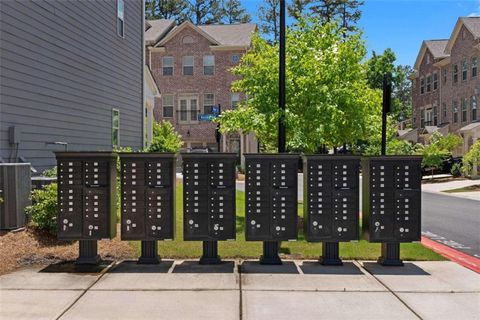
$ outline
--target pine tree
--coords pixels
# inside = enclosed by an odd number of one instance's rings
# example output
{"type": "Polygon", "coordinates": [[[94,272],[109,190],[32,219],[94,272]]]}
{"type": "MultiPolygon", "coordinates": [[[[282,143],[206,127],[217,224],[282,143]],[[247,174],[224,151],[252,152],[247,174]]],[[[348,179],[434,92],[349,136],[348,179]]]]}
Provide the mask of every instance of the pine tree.
{"type": "Polygon", "coordinates": [[[222,9],[220,0],[189,0],[188,5],[184,18],[190,20],[193,24],[198,25],[211,24],[220,23],[222,19],[222,9]]]}
{"type": "Polygon", "coordinates": [[[246,11],[246,9],[242,7],[239,0],[224,0],[222,3],[222,8],[223,22],[228,24],[239,23],[246,23],[251,21],[251,17],[246,11]]]}
{"type": "Polygon", "coordinates": [[[265,0],[263,5],[258,6],[258,12],[259,26],[260,30],[263,34],[273,38],[272,40],[275,44],[279,39],[279,28],[280,4],[280,0],[265,0]]]}
{"type": "Polygon", "coordinates": [[[158,19],[172,19],[178,22],[182,22],[184,13],[187,7],[187,2],[184,0],[147,0],[145,4],[145,17],[147,20],[158,19]]]}

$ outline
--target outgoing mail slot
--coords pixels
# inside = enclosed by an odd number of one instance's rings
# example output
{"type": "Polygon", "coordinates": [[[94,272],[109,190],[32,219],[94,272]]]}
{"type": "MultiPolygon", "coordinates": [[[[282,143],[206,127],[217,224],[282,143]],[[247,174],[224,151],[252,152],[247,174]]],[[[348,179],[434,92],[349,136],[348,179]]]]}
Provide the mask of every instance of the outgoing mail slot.
{"type": "Polygon", "coordinates": [[[415,156],[384,156],[382,157],[370,157],[363,160],[364,185],[363,218],[363,231],[369,241],[374,242],[408,242],[420,240],[421,212],[421,157],[415,156]]]}

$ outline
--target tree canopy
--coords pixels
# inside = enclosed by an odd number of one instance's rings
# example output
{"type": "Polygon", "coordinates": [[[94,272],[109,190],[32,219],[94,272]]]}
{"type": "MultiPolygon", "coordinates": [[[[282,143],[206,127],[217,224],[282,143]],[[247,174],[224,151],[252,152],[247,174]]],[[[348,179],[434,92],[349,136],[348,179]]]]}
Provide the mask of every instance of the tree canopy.
{"type": "MultiPolygon", "coordinates": [[[[364,61],[366,53],[365,45],[361,38],[361,33],[355,32],[345,40],[342,29],[337,23],[325,23],[319,19],[309,19],[308,21],[300,20],[295,28],[289,28],[287,32],[286,61],[286,105],[287,149],[314,152],[322,145],[334,147],[364,139],[371,135],[372,125],[380,115],[381,93],[377,90],[371,89],[367,83],[366,68],[364,61]]],[[[278,107],[278,45],[272,45],[258,36],[254,36],[251,50],[244,56],[241,62],[232,72],[241,78],[233,83],[232,90],[246,93],[248,98],[240,107],[234,110],[225,111],[218,120],[223,132],[232,131],[254,132],[265,150],[272,150],[276,149],[278,121],[280,114],[278,107]]]]}

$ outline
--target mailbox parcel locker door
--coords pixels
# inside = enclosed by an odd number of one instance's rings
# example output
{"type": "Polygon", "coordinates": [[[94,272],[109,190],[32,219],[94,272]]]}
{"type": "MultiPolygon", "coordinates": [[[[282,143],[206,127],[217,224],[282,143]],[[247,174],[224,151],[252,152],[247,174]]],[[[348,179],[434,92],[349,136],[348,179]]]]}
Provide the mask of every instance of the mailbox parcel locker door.
{"type": "Polygon", "coordinates": [[[297,231],[297,198],[296,189],[278,189],[273,191],[271,206],[271,234],[273,238],[284,239],[296,239],[297,231]]]}
{"type": "Polygon", "coordinates": [[[262,240],[270,238],[270,211],[269,190],[266,188],[249,188],[246,192],[246,222],[245,226],[246,230],[246,240],[262,240]]]}
{"type": "Polygon", "coordinates": [[[333,193],[333,222],[334,238],[340,241],[346,241],[357,240],[359,236],[358,206],[358,189],[354,189],[350,190],[338,190],[333,193]]]}
{"type": "Polygon", "coordinates": [[[86,188],[84,199],[85,199],[84,206],[84,236],[88,238],[97,239],[108,238],[108,224],[107,219],[108,215],[107,206],[108,201],[107,188],[86,188]]]}
{"type": "Polygon", "coordinates": [[[205,185],[194,187],[184,186],[184,240],[201,240],[208,235],[208,192],[207,187],[205,185]]]}
{"type": "Polygon", "coordinates": [[[59,219],[59,232],[58,230],[59,237],[64,239],[68,238],[77,239],[82,236],[82,218],[83,206],[82,187],[75,186],[77,187],[61,188],[58,189],[59,219]]]}
{"type": "Polygon", "coordinates": [[[235,192],[233,188],[227,189],[215,189],[210,192],[209,217],[209,234],[212,239],[223,240],[235,239],[235,214],[234,210],[235,192]]]}
{"type": "Polygon", "coordinates": [[[147,239],[157,240],[172,239],[174,234],[172,217],[173,203],[174,199],[172,194],[171,189],[163,189],[149,189],[147,192],[147,206],[146,227],[147,239]]]}
{"type": "Polygon", "coordinates": [[[122,239],[129,240],[140,240],[145,238],[145,191],[143,187],[130,187],[122,184],[122,208],[121,206],[122,214],[122,239]]]}
{"type": "Polygon", "coordinates": [[[394,233],[395,239],[400,239],[400,241],[417,241],[421,240],[421,234],[419,216],[420,218],[420,193],[416,190],[397,190],[395,193],[395,210],[394,233]]]}

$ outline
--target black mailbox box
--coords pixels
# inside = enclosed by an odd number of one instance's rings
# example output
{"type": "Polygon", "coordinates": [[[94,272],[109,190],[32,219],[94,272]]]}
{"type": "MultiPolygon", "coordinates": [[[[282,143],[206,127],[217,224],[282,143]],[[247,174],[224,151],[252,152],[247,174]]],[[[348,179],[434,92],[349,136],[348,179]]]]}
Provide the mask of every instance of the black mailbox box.
{"type": "Polygon", "coordinates": [[[232,240],[236,239],[236,227],[235,182],[237,154],[233,153],[182,153],[183,169],[183,175],[184,217],[183,221],[184,227],[184,240],[207,241],[232,240]]]}
{"type": "Polygon", "coordinates": [[[350,156],[312,155],[306,155],[303,162],[304,182],[304,233],[307,241],[315,242],[319,241],[334,242],[354,241],[359,239],[359,177],[360,157],[350,156]]]}
{"type": "Polygon", "coordinates": [[[119,153],[120,158],[121,190],[121,240],[140,240],[144,241],[167,240],[173,240],[175,231],[175,216],[176,158],[174,153],[119,153]]]}
{"type": "Polygon", "coordinates": [[[421,164],[422,158],[418,156],[377,156],[362,159],[363,187],[363,196],[362,229],[367,240],[371,242],[409,242],[421,240],[421,164]]]}
{"type": "Polygon", "coordinates": [[[56,152],[57,166],[58,196],[58,238],[62,240],[97,240],[116,237],[116,154],[108,152],[56,152]]]}
{"type": "Polygon", "coordinates": [[[245,154],[245,168],[246,173],[245,190],[245,208],[246,212],[245,231],[247,241],[285,241],[297,239],[297,230],[298,212],[297,214],[298,165],[299,155],[293,154],[245,154]]]}

